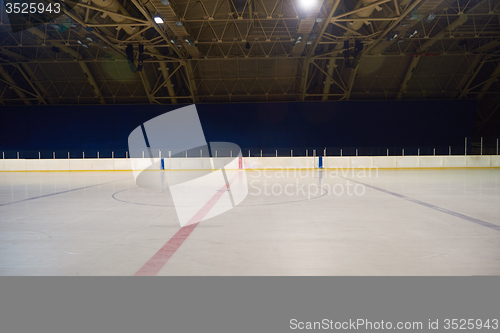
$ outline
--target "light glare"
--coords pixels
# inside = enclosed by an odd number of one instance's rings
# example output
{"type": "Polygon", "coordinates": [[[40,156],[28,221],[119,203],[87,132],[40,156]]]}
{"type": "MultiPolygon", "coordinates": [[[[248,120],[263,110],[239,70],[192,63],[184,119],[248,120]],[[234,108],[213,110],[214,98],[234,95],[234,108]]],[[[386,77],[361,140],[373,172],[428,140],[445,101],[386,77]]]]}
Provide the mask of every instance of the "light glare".
{"type": "Polygon", "coordinates": [[[163,24],[164,22],[162,18],[158,16],[156,16],[155,15],[154,20],[157,24],[163,24]]]}
{"type": "Polygon", "coordinates": [[[318,0],[299,0],[300,6],[304,9],[309,9],[315,6],[318,0]]]}

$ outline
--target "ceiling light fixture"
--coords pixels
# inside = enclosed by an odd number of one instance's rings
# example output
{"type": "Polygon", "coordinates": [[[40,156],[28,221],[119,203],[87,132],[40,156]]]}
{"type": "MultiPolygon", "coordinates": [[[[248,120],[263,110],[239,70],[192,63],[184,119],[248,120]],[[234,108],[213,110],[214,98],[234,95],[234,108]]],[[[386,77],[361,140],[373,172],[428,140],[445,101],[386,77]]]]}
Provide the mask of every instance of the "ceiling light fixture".
{"type": "Polygon", "coordinates": [[[310,9],[316,5],[317,4],[317,0],[300,0],[299,2],[301,7],[306,10],[310,9]]]}
{"type": "Polygon", "coordinates": [[[156,15],[154,18],[154,21],[158,24],[163,24],[164,22],[162,18],[160,16],[156,15]]]}
{"type": "Polygon", "coordinates": [[[407,38],[413,38],[418,32],[418,30],[414,30],[413,32],[409,34],[407,38]]]}
{"type": "Polygon", "coordinates": [[[190,36],[186,36],[185,35],[184,40],[189,46],[195,46],[195,43],[194,43],[192,38],[190,36]]]}

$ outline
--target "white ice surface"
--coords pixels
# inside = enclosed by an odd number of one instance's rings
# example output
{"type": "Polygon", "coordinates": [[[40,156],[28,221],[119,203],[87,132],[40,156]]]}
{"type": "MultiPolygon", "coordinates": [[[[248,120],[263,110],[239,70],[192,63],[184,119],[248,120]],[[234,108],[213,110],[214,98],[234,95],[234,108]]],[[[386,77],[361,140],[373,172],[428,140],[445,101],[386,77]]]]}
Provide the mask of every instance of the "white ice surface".
{"type": "MultiPolygon", "coordinates": [[[[329,171],[280,174],[276,171],[247,171],[248,195],[240,205],[225,213],[202,222],[161,270],[160,275],[500,275],[500,231],[490,226],[500,226],[500,169],[462,170],[382,170],[370,177],[349,173],[342,178],[329,171]],[[392,194],[354,183],[346,178],[358,181],[397,194],[392,194]],[[489,227],[469,220],[463,216],[489,223],[489,227]],[[356,190],[363,195],[349,195],[356,190]],[[420,204],[429,204],[442,210],[420,204]],[[278,192],[286,190],[290,195],[278,192]]],[[[154,255],[179,229],[179,222],[168,191],[160,192],[137,188],[131,172],[0,172],[0,275],[132,275],[154,255]]]]}

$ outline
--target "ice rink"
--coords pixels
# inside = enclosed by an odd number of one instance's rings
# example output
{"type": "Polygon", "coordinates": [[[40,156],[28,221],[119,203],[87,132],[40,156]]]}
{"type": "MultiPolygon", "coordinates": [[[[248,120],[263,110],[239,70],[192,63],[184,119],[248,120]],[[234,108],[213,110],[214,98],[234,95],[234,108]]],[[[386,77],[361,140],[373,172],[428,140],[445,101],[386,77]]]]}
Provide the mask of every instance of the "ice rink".
{"type": "Polygon", "coordinates": [[[442,169],[438,170],[380,170],[371,174],[359,174],[355,171],[310,170],[297,174],[274,171],[246,171],[248,183],[248,196],[239,206],[223,214],[197,224],[181,228],[168,190],[163,192],[136,187],[132,172],[0,172],[0,275],[308,275],[500,275],[500,169],[442,169]]]}

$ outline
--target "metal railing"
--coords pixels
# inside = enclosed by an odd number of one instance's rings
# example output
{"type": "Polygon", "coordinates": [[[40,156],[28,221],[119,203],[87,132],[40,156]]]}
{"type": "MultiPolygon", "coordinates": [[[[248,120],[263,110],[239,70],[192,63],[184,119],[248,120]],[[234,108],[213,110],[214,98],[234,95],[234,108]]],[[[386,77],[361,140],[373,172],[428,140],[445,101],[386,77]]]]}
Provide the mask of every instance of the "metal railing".
{"type": "Polygon", "coordinates": [[[240,154],[244,157],[301,157],[324,156],[427,156],[460,155],[499,155],[499,138],[469,137],[464,139],[464,145],[434,146],[409,146],[375,147],[305,147],[267,148],[262,147],[256,148],[244,148],[240,150],[223,149],[215,150],[210,154],[208,149],[199,147],[174,154],[167,149],[150,149],[136,152],[131,157],[128,149],[78,149],[66,150],[62,149],[48,150],[15,150],[9,149],[1,150],[1,159],[80,159],[91,158],[95,159],[106,158],[128,158],[133,157],[152,158],[185,158],[208,157],[236,157],[240,154]]]}

